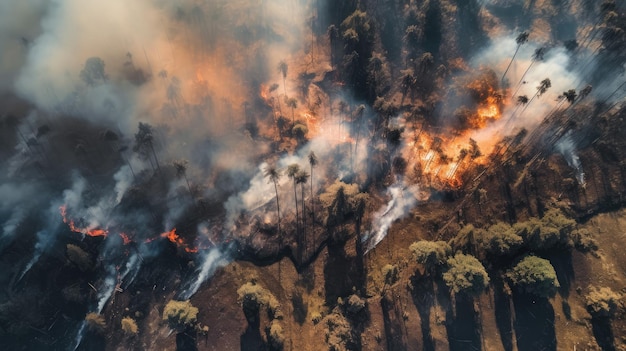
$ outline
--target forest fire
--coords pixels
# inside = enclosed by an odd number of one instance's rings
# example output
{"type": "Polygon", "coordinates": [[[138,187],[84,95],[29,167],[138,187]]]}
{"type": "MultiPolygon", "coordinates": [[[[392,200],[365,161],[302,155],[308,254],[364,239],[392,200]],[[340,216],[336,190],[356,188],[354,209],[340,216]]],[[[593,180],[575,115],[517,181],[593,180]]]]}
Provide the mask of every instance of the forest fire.
{"type": "Polygon", "coordinates": [[[200,248],[195,246],[191,246],[185,242],[185,240],[176,232],[176,228],[173,228],[173,229],[167,232],[162,233],[161,236],[162,238],[166,238],[171,242],[182,248],[185,252],[192,253],[198,253],[200,248]]]}
{"type": "Polygon", "coordinates": [[[63,219],[63,222],[68,225],[72,232],[80,233],[88,236],[97,237],[101,236],[105,237],[109,234],[108,230],[96,228],[97,229],[91,229],[78,227],[75,223],[73,219],[67,219],[67,207],[68,206],[64,205],[59,207],[60,213],[63,219]]]}

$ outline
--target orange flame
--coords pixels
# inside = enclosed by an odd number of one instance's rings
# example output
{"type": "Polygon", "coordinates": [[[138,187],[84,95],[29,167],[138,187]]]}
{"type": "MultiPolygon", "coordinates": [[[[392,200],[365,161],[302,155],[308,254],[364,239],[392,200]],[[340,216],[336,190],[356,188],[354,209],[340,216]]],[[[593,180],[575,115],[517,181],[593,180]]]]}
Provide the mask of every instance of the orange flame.
{"type": "Polygon", "coordinates": [[[104,229],[95,229],[81,228],[75,225],[74,219],[67,219],[67,206],[62,204],[59,208],[64,223],[68,225],[69,229],[73,232],[79,233],[90,236],[95,237],[101,236],[106,237],[108,234],[108,230],[104,229]]]}
{"type": "Polygon", "coordinates": [[[189,253],[196,253],[199,251],[199,247],[191,246],[182,239],[179,234],[176,233],[176,228],[173,228],[173,229],[167,232],[165,232],[160,235],[162,238],[166,238],[171,242],[182,248],[185,251],[189,253]]]}
{"type": "Polygon", "coordinates": [[[128,235],[126,233],[120,232],[119,234],[123,241],[124,245],[127,245],[131,243],[132,241],[128,235]]]}
{"type": "Polygon", "coordinates": [[[182,245],[183,241],[182,240],[176,232],[176,228],[174,228],[168,232],[163,233],[162,232],[161,237],[166,238],[173,243],[181,243],[182,245]]]}

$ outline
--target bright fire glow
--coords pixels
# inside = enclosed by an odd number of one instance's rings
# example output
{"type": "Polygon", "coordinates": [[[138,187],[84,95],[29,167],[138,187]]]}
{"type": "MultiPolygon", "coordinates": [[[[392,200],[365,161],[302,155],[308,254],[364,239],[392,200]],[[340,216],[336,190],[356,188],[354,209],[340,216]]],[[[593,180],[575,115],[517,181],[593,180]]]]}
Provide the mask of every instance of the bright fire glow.
{"type": "Polygon", "coordinates": [[[76,225],[73,219],[67,219],[67,206],[62,204],[59,208],[64,223],[68,225],[71,231],[94,237],[102,236],[105,237],[108,235],[108,230],[104,229],[95,228],[91,229],[87,228],[81,228],[76,225]]]}

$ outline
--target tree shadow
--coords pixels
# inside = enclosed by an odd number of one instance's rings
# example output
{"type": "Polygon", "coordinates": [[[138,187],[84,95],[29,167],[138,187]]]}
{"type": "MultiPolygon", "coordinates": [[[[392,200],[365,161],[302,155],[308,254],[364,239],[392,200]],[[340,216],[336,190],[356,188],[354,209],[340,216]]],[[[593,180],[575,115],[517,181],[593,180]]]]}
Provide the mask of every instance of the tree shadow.
{"type": "Polygon", "coordinates": [[[328,246],[328,259],[324,268],[324,280],[326,295],[325,297],[327,306],[335,306],[339,297],[346,297],[353,293],[353,287],[360,291],[363,289],[365,278],[361,276],[357,262],[360,258],[356,257],[348,257],[344,249],[345,243],[337,243],[330,240],[328,246]]]}
{"type": "Polygon", "coordinates": [[[260,332],[260,323],[259,318],[255,318],[257,319],[248,322],[248,326],[245,331],[240,337],[240,351],[259,350],[263,350],[265,346],[260,332]]]}
{"type": "Polygon", "coordinates": [[[614,336],[610,319],[608,318],[592,318],[591,322],[592,324],[592,330],[597,343],[603,351],[615,351],[614,336]]]}
{"type": "Polygon", "coordinates": [[[572,259],[572,255],[571,251],[567,250],[558,250],[548,254],[547,258],[550,262],[554,268],[560,285],[559,290],[559,294],[565,299],[569,297],[569,292],[571,287],[571,283],[575,278],[575,273],[573,267],[572,259]]]}
{"type": "Polygon", "coordinates": [[[417,309],[420,316],[421,329],[423,341],[423,351],[435,351],[434,341],[431,333],[430,320],[430,313],[435,301],[434,290],[434,284],[431,279],[425,277],[419,273],[417,273],[411,277],[411,282],[413,287],[412,294],[412,300],[417,309]]]}
{"type": "Polygon", "coordinates": [[[495,278],[492,279],[493,285],[494,302],[496,323],[502,344],[505,351],[513,351],[513,330],[511,308],[511,300],[509,295],[504,292],[504,285],[502,281],[498,276],[497,274],[490,274],[490,276],[495,278]]]}
{"type": "Polygon", "coordinates": [[[104,335],[91,331],[87,331],[81,342],[79,346],[76,350],[103,351],[106,349],[107,344],[104,335]]]}
{"type": "Polygon", "coordinates": [[[393,293],[385,293],[381,299],[381,306],[383,315],[384,325],[388,351],[405,351],[407,348],[404,336],[401,320],[403,317],[393,300],[393,293]]]}
{"type": "Polygon", "coordinates": [[[176,351],[198,351],[197,344],[197,333],[195,328],[188,328],[187,330],[176,335],[176,351]]]}
{"type": "Polygon", "coordinates": [[[552,306],[547,298],[538,297],[533,295],[516,292],[513,297],[515,316],[514,328],[515,328],[517,346],[519,351],[535,351],[539,350],[552,351],[557,351],[557,343],[554,324],[555,316],[552,306]]]}
{"type": "Polygon", "coordinates": [[[301,326],[305,322],[308,311],[308,307],[306,303],[304,303],[301,292],[297,290],[292,296],[291,300],[293,308],[293,316],[295,321],[301,326]]]}
{"type": "Polygon", "coordinates": [[[480,319],[478,314],[474,307],[474,303],[472,298],[464,294],[460,294],[455,297],[455,313],[450,309],[446,312],[447,328],[450,351],[482,350],[482,346],[480,328],[480,319]]]}

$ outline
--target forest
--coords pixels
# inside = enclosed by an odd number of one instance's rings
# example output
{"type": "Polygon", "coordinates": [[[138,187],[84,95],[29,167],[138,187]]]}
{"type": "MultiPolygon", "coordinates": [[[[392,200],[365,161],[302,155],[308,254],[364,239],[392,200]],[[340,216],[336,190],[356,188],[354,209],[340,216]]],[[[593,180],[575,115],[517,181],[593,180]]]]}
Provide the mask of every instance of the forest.
{"type": "Polygon", "coordinates": [[[0,264],[0,349],[5,350],[324,350],[447,351],[626,350],[626,253],[626,34],[626,3],[620,0],[229,0],[152,0],[93,2],[74,0],[10,0],[0,4],[0,264]]]}

